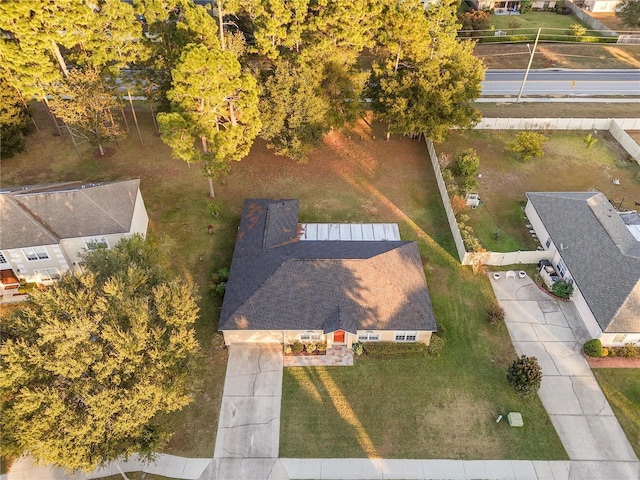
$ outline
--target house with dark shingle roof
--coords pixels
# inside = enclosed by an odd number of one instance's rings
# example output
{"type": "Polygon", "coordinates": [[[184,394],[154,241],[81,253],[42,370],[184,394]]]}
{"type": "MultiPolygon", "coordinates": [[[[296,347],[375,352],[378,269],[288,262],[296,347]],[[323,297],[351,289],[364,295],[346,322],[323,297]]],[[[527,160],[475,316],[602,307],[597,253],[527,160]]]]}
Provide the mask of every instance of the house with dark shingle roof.
{"type": "MultiPolygon", "coordinates": [[[[322,239],[304,232],[312,226],[298,223],[298,200],[247,199],[244,205],[218,327],[224,334],[226,344],[249,342],[291,343],[295,341],[310,341],[349,345],[356,341],[414,341],[429,343],[432,332],[436,331],[436,324],[420,256],[416,242],[393,240],[384,240],[391,229],[368,225],[370,231],[388,232],[362,236],[360,225],[334,224],[328,229],[337,232],[335,236],[329,233],[322,239]]],[[[313,231],[322,231],[322,224],[313,231]]]]}
{"type": "Polygon", "coordinates": [[[39,284],[48,284],[59,278],[64,272],[78,270],[79,255],[86,249],[114,246],[122,237],[137,233],[146,236],[148,217],[140,190],[140,179],[126,181],[86,184],[75,182],[5,188],[0,191],[0,295],[2,300],[10,300],[17,291],[20,282],[31,282],[39,284]]]}
{"type": "Polygon", "coordinates": [[[543,246],[554,252],[552,263],[560,276],[566,280],[571,279],[575,285],[572,299],[588,331],[593,338],[600,338],[603,344],[616,346],[631,342],[640,342],[640,240],[632,233],[634,226],[628,227],[621,216],[601,192],[538,192],[527,193],[528,201],[525,211],[543,246]]]}

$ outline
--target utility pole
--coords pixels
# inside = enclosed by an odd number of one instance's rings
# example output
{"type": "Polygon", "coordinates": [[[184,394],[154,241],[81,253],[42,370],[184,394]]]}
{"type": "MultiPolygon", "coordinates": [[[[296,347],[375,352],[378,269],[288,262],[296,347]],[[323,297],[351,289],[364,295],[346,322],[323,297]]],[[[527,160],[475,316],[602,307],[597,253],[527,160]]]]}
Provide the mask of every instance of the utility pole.
{"type": "Polygon", "coordinates": [[[538,28],[538,30],[534,44],[530,57],[528,65],[525,73],[519,93],[516,102],[517,103],[519,102],[523,93],[528,75],[531,67],[535,52],[538,42],[541,31],[541,28],[538,28]]]}

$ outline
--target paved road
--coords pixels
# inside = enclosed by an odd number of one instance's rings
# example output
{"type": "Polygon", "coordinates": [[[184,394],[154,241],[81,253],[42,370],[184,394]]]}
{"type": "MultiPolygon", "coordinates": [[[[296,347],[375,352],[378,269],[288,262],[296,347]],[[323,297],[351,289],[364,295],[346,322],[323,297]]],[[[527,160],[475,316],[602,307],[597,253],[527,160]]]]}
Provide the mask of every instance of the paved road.
{"type": "MultiPolygon", "coordinates": [[[[640,97],[640,70],[578,70],[556,69],[544,69],[540,70],[531,70],[528,76],[523,95],[609,96],[622,95],[640,97]]],[[[482,96],[518,95],[525,74],[524,70],[496,70],[487,70],[485,79],[482,83],[483,89],[482,96]]]]}

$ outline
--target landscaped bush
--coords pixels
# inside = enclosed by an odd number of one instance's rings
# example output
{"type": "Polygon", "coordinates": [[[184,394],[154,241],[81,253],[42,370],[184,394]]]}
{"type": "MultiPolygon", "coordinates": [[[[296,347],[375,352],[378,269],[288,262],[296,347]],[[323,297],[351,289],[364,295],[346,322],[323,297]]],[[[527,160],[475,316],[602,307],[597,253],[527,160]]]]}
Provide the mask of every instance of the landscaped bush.
{"type": "Polygon", "coordinates": [[[618,355],[621,357],[628,358],[637,358],[638,356],[638,349],[636,345],[632,343],[627,343],[627,344],[619,349],[618,355]]]}
{"type": "Polygon", "coordinates": [[[603,356],[603,350],[601,341],[598,339],[592,339],[588,341],[583,345],[583,351],[587,356],[592,357],[599,357],[603,356]]]}
{"type": "Polygon", "coordinates": [[[292,348],[292,352],[296,354],[298,354],[302,352],[304,348],[304,346],[301,342],[297,341],[293,343],[292,348]]]}
{"type": "Polygon", "coordinates": [[[389,358],[415,356],[426,356],[428,353],[428,348],[425,344],[417,342],[395,343],[397,342],[367,342],[364,346],[364,351],[367,356],[374,358],[389,358]]]}
{"type": "Polygon", "coordinates": [[[487,320],[490,324],[494,324],[499,323],[504,321],[505,317],[505,312],[503,308],[499,304],[497,301],[494,301],[486,307],[486,316],[487,320]]]}
{"type": "Polygon", "coordinates": [[[542,378],[542,370],[537,361],[537,357],[528,357],[524,355],[514,361],[507,371],[507,382],[515,389],[517,393],[524,395],[529,395],[536,392],[540,386],[542,378]]]}
{"type": "Polygon", "coordinates": [[[569,30],[567,32],[568,35],[573,36],[582,36],[586,33],[587,29],[587,28],[582,25],[578,23],[574,23],[569,26],[569,30]]]}
{"type": "Polygon", "coordinates": [[[292,352],[292,346],[288,344],[284,346],[284,353],[287,354],[291,354],[292,352]]]}
{"type": "Polygon", "coordinates": [[[428,346],[428,351],[431,356],[435,357],[439,357],[440,354],[444,346],[445,342],[444,338],[435,334],[431,336],[430,342],[428,346]]]}
{"type": "Polygon", "coordinates": [[[508,144],[508,148],[515,154],[518,160],[525,161],[533,158],[540,157],[544,155],[542,148],[544,144],[548,141],[548,137],[542,134],[532,131],[524,130],[526,131],[519,131],[516,135],[516,142],[512,142],[508,144]]]}
{"type": "Polygon", "coordinates": [[[311,354],[316,351],[317,347],[317,344],[313,342],[306,344],[305,347],[307,353],[311,354]]]}
{"type": "Polygon", "coordinates": [[[360,356],[363,354],[364,350],[363,343],[361,342],[354,342],[352,346],[353,353],[358,356],[360,356]]]}
{"type": "Polygon", "coordinates": [[[476,175],[478,172],[480,160],[475,150],[471,148],[466,150],[456,157],[454,164],[455,174],[463,176],[469,176],[476,175]]]}
{"type": "Polygon", "coordinates": [[[558,280],[553,284],[552,289],[552,293],[558,297],[563,298],[569,298],[572,294],[574,290],[574,286],[572,281],[558,280]]]}
{"type": "Polygon", "coordinates": [[[474,193],[478,191],[478,182],[475,178],[471,177],[467,177],[461,182],[460,186],[460,190],[463,195],[470,193],[474,193]]]}
{"type": "Polygon", "coordinates": [[[317,346],[317,350],[320,352],[326,352],[327,348],[327,344],[325,343],[318,343],[317,346]]]}

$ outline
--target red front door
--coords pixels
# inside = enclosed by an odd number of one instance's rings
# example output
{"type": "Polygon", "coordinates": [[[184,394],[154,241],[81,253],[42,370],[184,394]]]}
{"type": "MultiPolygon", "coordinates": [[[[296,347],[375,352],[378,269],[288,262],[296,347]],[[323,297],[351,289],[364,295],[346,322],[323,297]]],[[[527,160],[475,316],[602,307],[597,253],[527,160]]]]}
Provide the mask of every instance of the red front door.
{"type": "Polygon", "coordinates": [[[334,343],[344,343],[345,339],[345,332],[341,330],[337,330],[339,331],[335,331],[333,335],[334,341],[334,343]]]}

